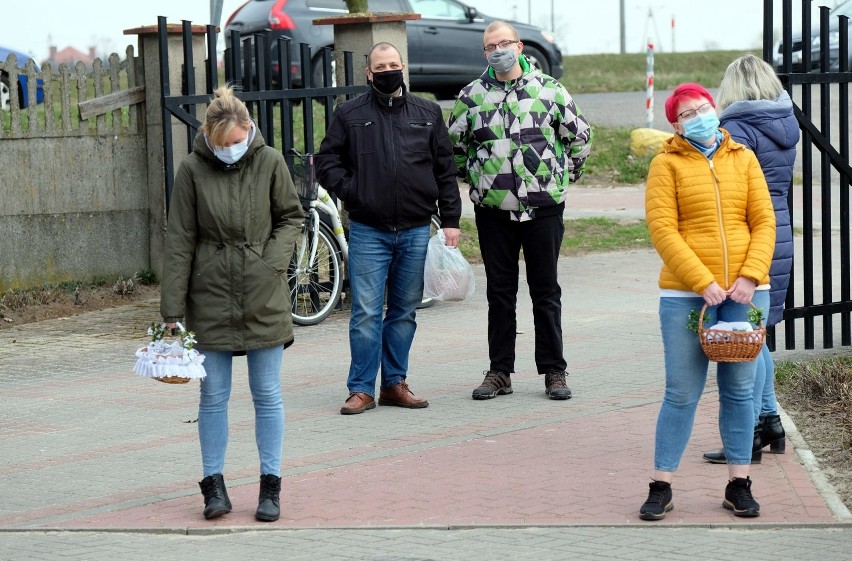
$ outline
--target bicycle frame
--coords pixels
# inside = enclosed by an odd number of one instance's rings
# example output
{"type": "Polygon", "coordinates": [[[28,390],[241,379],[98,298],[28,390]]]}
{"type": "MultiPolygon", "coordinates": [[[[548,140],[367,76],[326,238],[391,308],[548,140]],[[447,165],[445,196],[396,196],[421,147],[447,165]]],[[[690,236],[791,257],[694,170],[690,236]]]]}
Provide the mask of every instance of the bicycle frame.
{"type": "Polygon", "coordinates": [[[340,218],[340,214],[336,202],[330,195],[324,187],[318,184],[318,198],[310,202],[310,206],[315,209],[324,213],[330,220],[335,238],[339,245],[344,261],[348,261],[348,244],[340,218]]]}

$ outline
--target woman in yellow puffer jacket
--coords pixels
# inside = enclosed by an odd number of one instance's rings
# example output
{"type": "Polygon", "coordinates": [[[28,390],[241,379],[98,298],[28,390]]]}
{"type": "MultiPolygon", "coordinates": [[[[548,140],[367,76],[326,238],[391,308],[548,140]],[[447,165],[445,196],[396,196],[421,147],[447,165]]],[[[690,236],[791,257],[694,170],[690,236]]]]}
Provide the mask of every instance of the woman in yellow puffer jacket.
{"type": "MultiPolygon", "coordinates": [[[[646,188],[646,217],[652,241],[663,262],[659,279],[660,295],[659,313],[665,360],[666,388],[656,427],[654,469],[648,500],[640,507],[640,519],[660,520],[673,508],[671,482],[690,437],[698,403],[705,386],[709,362],[694,331],[688,328],[690,312],[708,304],[705,323],[745,321],[752,302],[765,316],[768,309],[769,270],[775,242],[775,215],[764,176],[756,156],[719,127],[712,96],[701,85],[689,83],[679,85],[665,103],[666,114],[676,133],[651,163],[646,188]]],[[[727,455],[729,477],[722,506],[737,516],[759,516],[759,505],[752,496],[749,474],[754,429],[752,396],[755,362],[719,362],[716,372],[719,391],[719,429],[727,455]]]]}

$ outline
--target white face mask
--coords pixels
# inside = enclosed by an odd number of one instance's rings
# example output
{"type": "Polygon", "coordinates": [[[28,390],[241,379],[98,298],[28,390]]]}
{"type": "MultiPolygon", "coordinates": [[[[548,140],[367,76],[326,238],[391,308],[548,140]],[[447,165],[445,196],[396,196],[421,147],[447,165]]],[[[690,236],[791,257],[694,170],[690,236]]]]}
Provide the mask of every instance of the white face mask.
{"type": "Polygon", "coordinates": [[[243,141],[228,147],[213,146],[212,148],[215,156],[221,161],[227,164],[233,164],[240,160],[245,154],[247,152],[249,140],[248,137],[243,141]]]}

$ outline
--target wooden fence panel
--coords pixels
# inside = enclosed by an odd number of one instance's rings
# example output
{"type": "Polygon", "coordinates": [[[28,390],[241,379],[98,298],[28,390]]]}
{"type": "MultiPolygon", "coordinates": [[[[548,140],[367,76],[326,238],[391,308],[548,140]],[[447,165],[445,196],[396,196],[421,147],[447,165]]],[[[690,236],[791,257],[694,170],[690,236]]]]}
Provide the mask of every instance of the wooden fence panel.
{"type": "Polygon", "coordinates": [[[22,67],[13,54],[0,63],[0,70],[9,78],[10,106],[8,111],[0,111],[0,138],[29,138],[90,135],[137,134],[144,130],[144,111],[140,110],[139,104],[144,102],[144,76],[134,55],[134,47],[130,44],[126,49],[123,60],[116,52],[109,55],[107,65],[97,57],[90,67],[80,61],[72,67],[63,63],[55,71],[48,62],[39,70],[34,61],[28,60],[22,67]],[[18,81],[20,76],[26,76],[28,87],[24,108],[21,104],[18,81]],[[107,97],[108,111],[91,111],[92,101],[107,97]],[[43,103],[38,102],[39,89],[44,93],[43,103]],[[82,110],[89,103],[89,111],[82,110]]]}

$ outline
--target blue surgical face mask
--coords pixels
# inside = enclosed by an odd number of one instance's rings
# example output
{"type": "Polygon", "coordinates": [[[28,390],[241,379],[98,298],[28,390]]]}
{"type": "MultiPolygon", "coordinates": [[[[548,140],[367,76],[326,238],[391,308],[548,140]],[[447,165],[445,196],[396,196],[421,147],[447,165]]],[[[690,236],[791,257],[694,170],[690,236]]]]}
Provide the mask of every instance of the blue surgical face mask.
{"type": "Polygon", "coordinates": [[[244,140],[236,144],[227,147],[217,146],[213,146],[213,153],[219,160],[227,164],[233,164],[240,160],[247,151],[249,138],[248,137],[244,140]]]}
{"type": "Polygon", "coordinates": [[[712,138],[714,138],[718,129],[720,122],[714,111],[708,111],[707,113],[699,114],[697,116],[682,123],[684,130],[684,136],[688,139],[701,144],[708,142],[712,138]]]}

